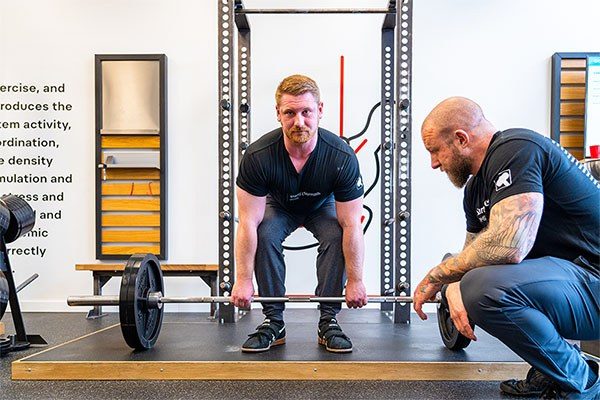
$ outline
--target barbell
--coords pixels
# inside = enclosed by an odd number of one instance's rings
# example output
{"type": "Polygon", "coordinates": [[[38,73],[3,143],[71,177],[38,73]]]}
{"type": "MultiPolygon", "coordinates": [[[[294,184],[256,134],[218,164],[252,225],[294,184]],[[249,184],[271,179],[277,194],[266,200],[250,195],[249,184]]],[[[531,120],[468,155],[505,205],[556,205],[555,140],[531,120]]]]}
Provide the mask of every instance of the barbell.
{"type": "MultiPolygon", "coordinates": [[[[161,305],[171,303],[231,303],[231,297],[219,296],[191,297],[163,297],[164,289],[163,276],[159,261],[153,254],[135,254],[130,257],[125,266],[121,282],[120,292],[119,296],[69,296],[66,303],[70,306],[118,306],[122,333],[127,345],[136,350],[144,350],[152,348],[157,340],[161,329],[164,309],[161,305]]],[[[455,328],[450,317],[447,302],[442,294],[441,300],[432,301],[438,304],[438,323],[442,340],[447,348],[454,350],[458,350],[468,346],[470,340],[459,333],[455,328]]],[[[285,297],[254,297],[252,302],[320,303],[325,302],[345,302],[345,297],[287,296],[285,297]]],[[[368,298],[369,302],[378,303],[413,303],[412,297],[406,296],[376,296],[368,298]]]]}

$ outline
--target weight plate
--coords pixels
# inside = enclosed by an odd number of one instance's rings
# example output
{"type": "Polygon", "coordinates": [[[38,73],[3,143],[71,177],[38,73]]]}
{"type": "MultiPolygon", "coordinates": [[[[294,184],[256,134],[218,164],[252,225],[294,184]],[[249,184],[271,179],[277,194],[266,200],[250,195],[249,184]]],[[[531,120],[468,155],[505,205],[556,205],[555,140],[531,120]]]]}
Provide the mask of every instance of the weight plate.
{"type": "Polygon", "coordinates": [[[4,205],[0,203],[0,236],[4,235],[8,229],[10,225],[10,212],[4,205]]]}
{"type": "Polygon", "coordinates": [[[10,352],[12,341],[10,337],[5,335],[0,335],[0,357],[4,356],[10,352]]]}
{"type": "Polygon", "coordinates": [[[9,299],[9,287],[8,282],[3,272],[1,270],[0,272],[0,320],[1,320],[5,312],[8,305],[9,299]]]}
{"type": "MultiPolygon", "coordinates": [[[[470,344],[471,340],[460,333],[456,328],[452,320],[445,295],[445,293],[447,286],[445,285],[442,289],[442,297],[440,302],[437,307],[437,314],[439,331],[443,342],[446,347],[451,350],[460,350],[465,348],[470,344]]],[[[471,326],[474,330],[474,324],[471,323],[471,326]]]]}
{"type": "Polygon", "coordinates": [[[23,235],[31,231],[35,224],[35,212],[27,202],[19,197],[14,195],[5,195],[0,198],[0,205],[6,207],[10,212],[10,223],[4,235],[5,243],[9,243],[13,242],[23,235]]]}
{"type": "Polygon", "coordinates": [[[134,254],[128,260],[125,267],[121,283],[119,307],[120,319],[122,332],[125,340],[130,347],[137,350],[144,350],[152,348],[158,338],[162,323],[163,307],[155,308],[148,307],[148,292],[159,292],[164,293],[163,276],[158,259],[153,254],[134,254]]]}

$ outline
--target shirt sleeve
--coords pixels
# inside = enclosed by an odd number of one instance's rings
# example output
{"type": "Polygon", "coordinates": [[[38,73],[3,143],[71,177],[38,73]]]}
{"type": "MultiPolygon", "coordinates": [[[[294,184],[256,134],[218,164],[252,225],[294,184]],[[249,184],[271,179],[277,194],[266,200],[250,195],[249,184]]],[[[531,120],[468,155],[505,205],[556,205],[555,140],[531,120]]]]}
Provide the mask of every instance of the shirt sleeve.
{"type": "Polygon", "coordinates": [[[465,188],[464,192],[463,203],[463,207],[465,215],[466,223],[466,228],[467,232],[474,233],[478,233],[485,227],[479,220],[476,213],[476,207],[472,203],[472,198],[468,196],[471,192],[469,189],[469,182],[465,188]]]}
{"type": "Polygon", "coordinates": [[[353,152],[348,158],[338,177],[333,193],[336,201],[343,202],[351,201],[360,197],[364,194],[364,186],[360,172],[359,164],[356,156],[353,152]]]}
{"type": "Polygon", "coordinates": [[[497,147],[490,156],[490,159],[484,177],[490,186],[490,209],[497,203],[502,200],[513,195],[531,192],[536,192],[543,193],[543,186],[542,182],[543,174],[543,161],[545,156],[541,147],[531,141],[525,140],[511,140],[497,147]]]}
{"type": "Polygon", "coordinates": [[[269,193],[267,180],[265,172],[261,165],[257,161],[254,153],[250,153],[246,152],[242,158],[240,164],[238,174],[236,181],[237,186],[254,196],[263,197],[269,193]]]}

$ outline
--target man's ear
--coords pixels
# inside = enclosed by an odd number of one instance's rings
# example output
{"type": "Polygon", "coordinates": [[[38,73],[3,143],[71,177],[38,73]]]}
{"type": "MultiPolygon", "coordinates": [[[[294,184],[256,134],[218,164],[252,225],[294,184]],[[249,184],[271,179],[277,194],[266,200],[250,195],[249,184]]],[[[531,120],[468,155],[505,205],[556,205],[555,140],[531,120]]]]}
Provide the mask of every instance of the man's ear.
{"type": "Polygon", "coordinates": [[[454,137],[461,147],[466,147],[469,143],[470,142],[470,138],[469,134],[465,131],[461,129],[454,131],[454,137]]]}
{"type": "Polygon", "coordinates": [[[279,111],[279,109],[277,105],[275,106],[276,112],[276,117],[278,122],[281,122],[279,111]]]}

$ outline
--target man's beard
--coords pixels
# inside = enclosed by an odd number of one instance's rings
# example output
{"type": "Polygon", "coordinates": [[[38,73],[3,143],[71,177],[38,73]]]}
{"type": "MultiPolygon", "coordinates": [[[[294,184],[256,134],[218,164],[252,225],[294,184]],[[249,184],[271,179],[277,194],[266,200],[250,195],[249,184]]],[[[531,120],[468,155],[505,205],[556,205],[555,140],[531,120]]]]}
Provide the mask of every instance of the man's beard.
{"type": "Polygon", "coordinates": [[[469,178],[471,174],[471,163],[469,159],[461,156],[455,150],[453,155],[454,163],[445,170],[447,174],[449,179],[454,186],[460,189],[464,187],[469,178]]]}
{"type": "Polygon", "coordinates": [[[309,130],[303,130],[293,129],[285,133],[286,137],[292,141],[293,142],[298,144],[302,144],[307,142],[314,136],[314,132],[310,132],[309,130]]]}

